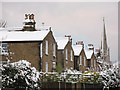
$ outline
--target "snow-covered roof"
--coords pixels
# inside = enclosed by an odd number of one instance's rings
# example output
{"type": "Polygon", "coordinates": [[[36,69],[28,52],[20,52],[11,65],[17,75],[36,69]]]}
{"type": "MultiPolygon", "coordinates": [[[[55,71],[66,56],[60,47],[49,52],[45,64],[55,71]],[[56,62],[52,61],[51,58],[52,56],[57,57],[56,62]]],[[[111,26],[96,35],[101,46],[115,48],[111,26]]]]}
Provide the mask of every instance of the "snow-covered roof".
{"type": "Polygon", "coordinates": [[[17,31],[7,32],[9,31],[0,32],[0,41],[2,38],[2,41],[42,41],[46,36],[49,32],[49,30],[45,30],[47,31],[17,31]]]}
{"type": "Polygon", "coordinates": [[[22,30],[24,28],[22,27],[8,27],[6,28],[0,28],[0,31],[13,31],[22,30]]]}
{"type": "Polygon", "coordinates": [[[50,30],[51,26],[40,26],[35,29],[39,31],[40,30],[50,30]]]}
{"type": "Polygon", "coordinates": [[[93,52],[93,50],[87,50],[89,49],[85,50],[85,52],[87,59],[91,59],[93,52]]]}
{"type": "Polygon", "coordinates": [[[82,49],[82,45],[72,45],[73,51],[74,51],[74,55],[79,56],[80,52],[81,54],[82,49]]]}
{"type": "Polygon", "coordinates": [[[57,41],[58,49],[64,49],[69,40],[68,41],[68,37],[55,37],[56,43],[57,41]]]}
{"type": "MultiPolygon", "coordinates": [[[[18,31],[19,29],[19,31],[23,29],[24,26],[28,27],[27,26],[29,27],[30,26],[34,27],[32,26],[34,25],[23,25],[23,27],[12,27],[0,28],[0,31],[18,31]]],[[[45,30],[50,30],[51,28],[51,26],[38,26],[40,27],[36,27],[37,32],[38,31],[45,30]]]]}

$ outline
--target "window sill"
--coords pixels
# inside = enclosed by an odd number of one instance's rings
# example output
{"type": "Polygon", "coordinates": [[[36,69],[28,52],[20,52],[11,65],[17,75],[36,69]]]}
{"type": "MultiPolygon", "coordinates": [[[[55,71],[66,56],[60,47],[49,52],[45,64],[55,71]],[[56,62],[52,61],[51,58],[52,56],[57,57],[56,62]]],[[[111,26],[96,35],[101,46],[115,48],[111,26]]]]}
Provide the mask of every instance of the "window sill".
{"type": "Polygon", "coordinates": [[[47,56],[50,54],[45,54],[47,56]]]}
{"type": "Polygon", "coordinates": [[[55,57],[57,56],[53,55],[54,58],[57,58],[55,57]]]}

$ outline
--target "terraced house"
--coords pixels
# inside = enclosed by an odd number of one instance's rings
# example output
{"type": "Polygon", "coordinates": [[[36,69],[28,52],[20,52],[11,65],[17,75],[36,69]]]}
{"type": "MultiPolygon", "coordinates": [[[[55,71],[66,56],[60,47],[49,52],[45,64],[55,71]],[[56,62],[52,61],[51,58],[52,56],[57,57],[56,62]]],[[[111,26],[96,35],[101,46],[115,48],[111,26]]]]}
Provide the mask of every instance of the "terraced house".
{"type": "Polygon", "coordinates": [[[25,16],[24,25],[22,29],[17,31],[13,31],[7,32],[9,31],[1,32],[0,33],[3,38],[2,41],[2,48],[3,46],[2,53],[2,60],[8,60],[8,59],[12,62],[14,62],[22,59],[25,60],[29,61],[31,64],[33,66],[37,68],[37,70],[45,72],[50,72],[55,70],[56,66],[56,59],[57,45],[55,40],[53,36],[53,34],[51,30],[51,27],[45,28],[43,27],[39,29],[41,30],[36,30],[35,27],[35,23],[36,23],[34,19],[34,15],[32,14],[26,14],[25,16]]]}
{"type": "Polygon", "coordinates": [[[72,46],[72,39],[68,36],[69,37],[64,36],[66,37],[55,37],[58,47],[57,52],[57,65],[61,65],[59,66],[63,69],[60,71],[65,71],[67,69],[74,69],[74,52],[72,46]]]}
{"type": "Polygon", "coordinates": [[[74,45],[72,45],[72,39],[70,35],[63,37],[54,37],[51,28],[43,25],[40,27],[36,29],[35,24],[36,26],[36,23],[34,19],[34,14],[25,14],[25,18],[23,22],[23,27],[21,28],[2,28],[0,32],[1,41],[2,45],[2,53],[1,51],[2,57],[2,61],[5,61],[10,60],[10,62],[14,62],[20,60],[26,60],[30,62],[32,66],[36,68],[37,70],[45,72],[52,72],[56,70],[56,66],[60,66],[61,67],[61,71],[65,71],[67,69],[75,69],[79,71],[83,72],[87,70],[92,71],[96,71],[97,69],[97,63],[94,54],[94,48],[92,44],[90,44],[88,45],[88,49],[85,49],[84,46],[83,42],[76,42],[76,44],[74,45]]]}
{"type": "Polygon", "coordinates": [[[86,69],[87,65],[87,61],[86,56],[84,50],[84,46],[83,41],[80,41],[76,42],[76,44],[72,45],[74,52],[74,69],[78,70],[79,71],[84,72],[86,69]]]}
{"type": "Polygon", "coordinates": [[[87,63],[88,71],[97,71],[97,67],[98,67],[96,59],[94,53],[94,48],[93,44],[88,44],[88,46],[86,50],[85,48],[85,52],[87,59],[87,63]]]}

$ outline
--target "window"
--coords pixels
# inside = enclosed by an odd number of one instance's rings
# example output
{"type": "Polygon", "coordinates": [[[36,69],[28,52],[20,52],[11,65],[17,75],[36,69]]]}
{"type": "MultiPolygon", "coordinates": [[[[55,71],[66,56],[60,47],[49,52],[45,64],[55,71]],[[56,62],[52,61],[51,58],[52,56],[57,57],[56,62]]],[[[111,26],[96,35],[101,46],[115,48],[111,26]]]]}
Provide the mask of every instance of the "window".
{"type": "Polygon", "coordinates": [[[79,58],[75,59],[77,60],[77,67],[79,64],[79,58]]]}
{"type": "Polygon", "coordinates": [[[48,41],[46,39],[45,43],[46,47],[46,51],[45,54],[48,55],[48,41]]]}
{"type": "Polygon", "coordinates": [[[94,67],[96,67],[96,60],[94,58],[94,67]]]}
{"type": "Polygon", "coordinates": [[[46,72],[48,72],[48,62],[46,62],[46,72]]]}
{"type": "Polygon", "coordinates": [[[8,47],[7,43],[2,43],[2,52],[0,53],[5,54],[9,53],[8,52],[8,47]]]}
{"type": "Polygon", "coordinates": [[[62,54],[64,54],[64,51],[62,51],[62,54]]]}
{"type": "Polygon", "coordinates": [[[56,67],[56,62],[53,62],[53,69],[57,68],[56,67]]]}
{"type": "Polygon", "coordinates": [[[40,57],[42,57],[42,42],[40,45],[40,57]]]}
{"type": "Polygon", "coordinates": [[[55,55],[56,49],[56,47],[54,43],[53,46],[53,56],[57,56],[55,55]]]}
{"type": "Polygon", "coordinates": [[[66,48],[66,60],[68,60],[68,50],[66,48]]]}
{"type": "Polygon", "coordinates": [[[90,69],[90,63],[91,63],[89,59],[88,61],[88,66],[90,69]]]}
{"type": "Polygon", "coordinates": [[[91,59],[91,67],[93,67],[93,59],[91,59]]]}
{"type": "Polygon", "coordinates": [[[71,49],[71,61],[73,61],[73,53],[71,49]]]}
{"type": "Polygon", "coordinates": [[[82,56],[80,54],[80,65],[82,65],[82,56]]]}
{"type": "Polygon", "coordinates": [[[84,66],[86,66],[86,58],[84,56],[84,66]]]}

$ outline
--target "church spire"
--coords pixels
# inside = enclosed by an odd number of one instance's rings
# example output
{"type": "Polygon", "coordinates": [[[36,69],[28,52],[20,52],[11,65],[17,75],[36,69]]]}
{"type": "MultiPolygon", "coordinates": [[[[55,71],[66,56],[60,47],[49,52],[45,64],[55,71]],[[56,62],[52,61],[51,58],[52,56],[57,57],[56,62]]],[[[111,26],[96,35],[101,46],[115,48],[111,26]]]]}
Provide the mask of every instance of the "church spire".
{"type": "Polygon", "coordinates": [[[101,45],[100,48],[102,52],[102,34],[101,36],[101,45]]]}
{"type": "Polygon", "coordinates": [[[106,55],[107,53],[107,43],[106,32],[105,25],[104,16],[103,18],[103,54],[106,55]]]}

